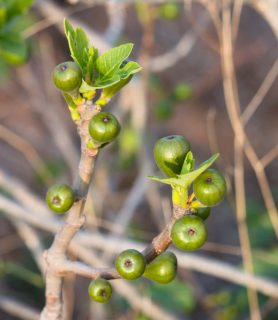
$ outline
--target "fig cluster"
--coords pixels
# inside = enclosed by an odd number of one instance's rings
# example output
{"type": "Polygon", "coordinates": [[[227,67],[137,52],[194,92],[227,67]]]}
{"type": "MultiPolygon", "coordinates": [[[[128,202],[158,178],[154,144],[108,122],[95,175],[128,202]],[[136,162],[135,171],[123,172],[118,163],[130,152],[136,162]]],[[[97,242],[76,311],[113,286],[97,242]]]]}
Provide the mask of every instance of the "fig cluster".
{"type": "MultiPolygon", "coordinates": [[[[215,169],[207,168],[195,176],[190,187],[192,194],[188,195],[189,187],[177,186],[171,184],[174,191],[187,200],[182,203],[185,214],[175,221],[170,230],[171,239],[174,245],[181,250],[192,251],[199,249],[205,242],[207,238],[207,229],[204,221],[209,217],[211,208],[219,203],[224,199],[226,192],[226,185],[224,177],[215,169]]],[[[115,260],[115,267],[120,277],[129,281],[143,277],[162,284],[170,283],[175,277],[177,272],[177,258],[173,252],[167,251],[160,254],[148,264],[143,254],[134,249],[129,249],[120,253],[115,260]]],[[[194,167],[185,169],[187,158],[192,149],[188,140],[180,135],[172,135],[159,139],[156,143],[153,150],[155,162],[160,170],[164,173],[168,180],[183,178],[184,174],[194,171],[194,167]]],[[[96,110],[96,114],[91,118],[88,124],[89,143],[87,148],[100,148],[111,142],[119,135],[121,127],[116,117],[112,113],[96,110]]],[[[58,65],[53,72],[53,81],[57,88],[77,101],[79,94],[79,89],[82,83],[82,72],[80,68],[75,62],[68,61],[58,65]]],[[[75,194],[71,187],[65,184],[55,184],[47,191],[46,200],[48,207],[54,212],[61,214],[66,213],[75,203],[75,194]]],[[[89,296],[96,302],[104,303],[111,298],[113,289],[108,279],[98,278],[90,282],[88,290],[89,296]]]]}
{"type": "MultiPolygon", "coordinates": [[[[177,259],[174,253],[167,251],[162,253],[147,265],[145,258],[142,253],[134,249],[127,249],[118,255],[115,260],[115,267],[120,276],[124,279],[129,280],[134,280],[143,277],[162,284],[166,284],[174,280],[177,270],[177,259]]],[[[95,302],[105,302],[110,299],[112,292],[112,287],[108,280],[99,278],[91,282],[88,289],[89,295],[95,302]]]]}
{"type": "MultiPolygon", "coordinates": [[[[52,76],[53,83],[65,96],[70,108],[72,108],[71,103],[75,104],[80,97],[79,89],[82,83],[82,70],[76,62],[72,61],[66,61],[56,66],[53,71],[52,76]]],[[[88,148],[99,148],[113,141],[118,135],[120,133],[121,127],[116,117],[112,114],[108,112],[100,112],[96,109],[96,113],[90,120],[88,126],[89,141],[87,145],[88,148]]],[[[49,188],[46,195],[46,201],[49,208],[54,212],[58,214],[65,214],[72,206],[74,204],[75,198],[74,192],[70,186],[66,184],[55,184],[49,188]]]]}
{"type": "MultiPolygon", "coordinates": [[[[195,178],[192,184],[193,192],[191,198],[185,205],[186,214],[176,221],[173,225],[171,231],[171,239],[175,246],[181,250],[190,251],[196,250],[204,244],[207,238],[207,229],[204,222],[210,215],[210,208],[218,204],[224,199],[226,192],[226,185],[224,177],[216,169],[207,169],[195,178]]],[[[154,149],[154,158],[156,163],[159,168],[168,178],[179,177],[182,173],[181,171],[188,153],[191,149],[190,144],[183,136],[177,135],[172,135],[159,139],[156,143],[154,149]]],[[[183,191],[188,194],[188,188],[183,191]]]]}
{"type": "MultiPolygon", "coordinates": [[[[83,98],[79,91],[80,87],[82,83],[82,70],[76,62],[72,61],[67,61],[60,64],[55,67],[52,74],[52,78],[53,82],[58,89],[67,97],[67,102],[71,101],[74,104],[83,98]]],[[[99,147],[107,144],[113,141],[118,135],[120,133],[121,127],[116,117],[112,114],[108,112],[99,112],[91,118],[88,129],[91,139],[91,143],[92,147],[99,147]]]]}

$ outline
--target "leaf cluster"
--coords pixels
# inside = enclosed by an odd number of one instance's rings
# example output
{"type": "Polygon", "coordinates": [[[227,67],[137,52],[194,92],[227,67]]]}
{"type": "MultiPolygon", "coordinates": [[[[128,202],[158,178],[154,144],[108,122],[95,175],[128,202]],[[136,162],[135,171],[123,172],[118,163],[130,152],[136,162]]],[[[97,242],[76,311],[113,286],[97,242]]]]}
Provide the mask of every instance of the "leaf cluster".
{"type": "Polygon", "coordinates": [[[190,186],[196,178],[213,164],[219,156],[219,154],[215,154],[205,161],[196,169],[194,169],[195,161],[195,160],[191,151],[190,150],[187,154],[183,164],[183,166],[180,174],[175,177],[167,178],[162,178],[155,176],[149,176],[148,178],[162,183],[167,184],[172,186],[172,188],[180,187],[182,188],[189,189],[190,186]]]}
{"type": "MultiPolygon", "coordinates": [[[[202,163],[195,170],[195,160],[192,152],[190,150],[186,156],[184,160],[182,168],[180,173],[173,177],[167,178],[163,178],[156,176],[148,176],[149,179],[170,185],[172,188],[173,192],[173,202],[177,202],[174,197],[177,197],[178,201],[182,205],[186,204],[188,196],[188,191],[194,181],[195,180],[214,163],[219,156],[218,153],[213,155],[207,160],[202,163]]],[[[199,202],[198,205],[200,207],[202,206],[199,202]]]]}
{"type": "Polygon", "coordinates": [[[87,94],[93,92],[97,89],[104,89],[103,92],[102,98],[111,98],[122,87],[130,80],[131,76],[141,70],[141,66],[135,61],[126,61],[130,55],[133,48],[133,43],[127,43],[111,49],[100,55],[98,51],[94,46],[90,45],[89,40],[84,31],[79,27],[74,30],[69,21],[65,19],[64,26],[72,58],[81,68],[83,77],[81,86],[78,91],[83,94],[87,94]]]}

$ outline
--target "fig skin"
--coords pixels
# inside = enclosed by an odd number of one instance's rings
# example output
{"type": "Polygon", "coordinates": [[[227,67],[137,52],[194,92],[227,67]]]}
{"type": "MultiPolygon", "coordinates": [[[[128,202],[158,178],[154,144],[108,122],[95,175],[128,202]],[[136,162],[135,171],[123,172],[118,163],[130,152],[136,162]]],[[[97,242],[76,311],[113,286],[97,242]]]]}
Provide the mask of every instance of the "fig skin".
{"type": "Polygon", "coordinates": [[[170,252],[171,251],[167,251],[163,253],[162,253],[146,266],[146,269],[143,275],[145,277],[149,279],[162,284],[166,284],[174,280],[176,276],[177,270],[177,259],[174,253],[170,252]]]}

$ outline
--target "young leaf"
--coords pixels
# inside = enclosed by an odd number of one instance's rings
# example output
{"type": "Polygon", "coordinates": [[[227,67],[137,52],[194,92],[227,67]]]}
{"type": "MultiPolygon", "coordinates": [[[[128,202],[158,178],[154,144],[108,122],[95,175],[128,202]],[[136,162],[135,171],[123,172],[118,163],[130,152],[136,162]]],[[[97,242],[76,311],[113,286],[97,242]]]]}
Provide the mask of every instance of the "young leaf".
{"type": "Polygon", "coordinates": [[[170,185],[174,188],[180,187],[186,189],[190,188],[189,187],[196,178],[208,168],[212,165],[219,156],[219,154],[214,154],[214,155],[200,165],[196,170],[183,174],[177,175],[176,177],[170,178],[162,178],[155,176],[148,176],[149,179],[170,185]]]}
{"type": "Polygon", "coordinates": [[[96,81],[93,85],[90,85],[85,81],[83,79],[81,87],[79,88],[79,92],[82,93],[84,93],[92,91],[92,90],[105,88],[113,85],[120,81],[120,77],[117,75],[116,74],[113,78],[107,79],[100,79],[96,81]]]}
{"type": "Polygon", "coordinates": [[[157,176],[148,176],[146,177],[152,180],[160,182],[166,184],[170,185],[174,188],[175,187],[183,187],[183,186],[179,180],[180,180],[179,176],[178,176],[175,178],[161,178],[157,176]]]}
{"type": "Polygon", "coordinates": [[[87,50],[88,58],[85,75],[85,80],[90,83],[93,79],[95,77],[94,70],[96,60],[98,57],[98,50],[92,46],[87,50]]]}
{"type": "Polygon", "coordinates": [[[88,45],[89,47],[89,42],[87,37],[85,33],[81,28],[77,28],[75,32],[73,28],[69,21],[65,19],[64,22],[64,27],[66,36],[68,40],[69,48],[73,59],[80,67],[83,73],[86,73],[86,70],[89,58],[89,53],[88,55],[89,50],[88,45]]]}
{"type": "Polygon", "coordinates": [[[184,188],[188,188],[195,179],[208,168],[214,163],[219,156],[219,154],[214,154],[214,155],[200,165],[197,169],[192,171],[185,174],[182,174],[178,176],[182,182],[182,184],[184,188]]]}
{"type": "Polygon", "coordinates": [[[132,76],[129,76],[129,77],[125,79],[121,79],[120,81],[113,85],[108,87],[104,88],[102,94],[101,93],[101,98],[105,99],[109,98],[108,99],[115,95],[119,90],[123,87],[131,80],[132,76]]]}
{"type": "Polygon", "coordinates": [[[120,76],[117,74],[115,74],[109,78],[103,78],[97,79],[93,85],[94,88],[97,89],[105,88],[113,85],[120,81],[120,76]]]}
{"type": "Polygon", "coordinates": [[[193,155],[193,154],[190,150],[187,154],[183,164],[182,169],[180,174],[184,174],[189,172],[193,170],[194,168],[195,161],[193,155]]]}
{"type": "Polygon", "coordinates": [[[142,68],[139,64],[133,61],[129,61],[124,67],[120,68],[118,74],[120,75],[121,79],[125,79],[129,77],[129,76],[134,74],[140,71],[142,68]]]}
{"type": "Polygon", "coordinates": [[[101,78],[109,79],[110,78],[118,71],[122,63],[125,59],[127,59],[131,52],[133,47],[133,43],[127,43],[111,49],[106,52],[99,57],[96,61],[96,67],[100,74],[101,74],[101,78]]]}

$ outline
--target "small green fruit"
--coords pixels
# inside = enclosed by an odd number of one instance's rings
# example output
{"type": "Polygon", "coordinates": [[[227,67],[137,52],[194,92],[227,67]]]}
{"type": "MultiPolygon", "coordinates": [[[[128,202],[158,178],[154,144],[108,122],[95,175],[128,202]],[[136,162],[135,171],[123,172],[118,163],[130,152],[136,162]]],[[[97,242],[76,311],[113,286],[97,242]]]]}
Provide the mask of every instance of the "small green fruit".
{"type": "Polygon", "coordinates": [[[72,206],[74,202],[74,193],[70,186],[69,186],[65,184],[56,184],[49,188],[47,192],[46,197],[46,201],[49,208],[53,211],[61,214],[67,212],[72,206]]]}
{"type": "Polygon", "coordinates": [[[188,141],[184,137],[180,135],[172,135],[159,139],[154,146],[154,158],[157,165],[164,174],[169,177],[173,177],[180,174],[186,154],[190,151],[190,145],[188,141]]]}
{"type": "Polygon", "coordinates": [[[190,85],[185,83],[179,83],[174,89],[173,96],[174,94],[174,98],[178,101],[181,101],[189,99],[192,95],[192,89],[190,85]]]}
{"type": "Polygon", "coordinates": [[[116,138],[120,132],[121,128],[121,127],[117,119],[113,114],[106,112],[101,112],[92,117],[90,121],[89,126],[89,132],[91,136],[94,141],[101,144],[110,142],[116,138]]]}
{"type": "Polygon", "coordinates": [[[199,217],[203,220],[205,220],[209,217],[211,209],[209,208],[211,207],[206,207],[204,208],[198,208],[195,214],[195,215],[199,217]]]}
{"type": "Polygon", "coordinates": [[[213,169],[208,169],[199,176],[193,183],[193,190],[197,199],[204,205],[209,206],[214,206],[218,204],[223,200],[226,193],[226,183],[224,177],[217,171],[213,169]]]}
{"type": "Polygon", "coordinates": [[[163,253],[154,259],[151,263],[146,266],[146,269],[143,275],[144,277],[162,284],[165,284],[170,282],[175,278],[177,270],[177,259],[174,253],[173,253],[169,251],[163,253]]]}
{"type": "Polygon", "coordinates": [[[207,238],[207,230],[205,225],[203,221],[200,217],[192,215],[186,215],[176,221],[172,228],[171,233],[171,238],[176,247],[182,250],[189,251],[197,250],[199,248],[204,244],[207,238]]]}
{"type": "Polygon", "coordinates": [[[60,64],[55,67],[52,76],[53,81],[56,87],[63,92],[72,93],[78,90],[82,82],[82,72],[80,68],[75,62],[71,61],[67,61],[60,64]]]}
{"type": "Polygon", "coordinates": [[[88,291],[89,295],[94,301],[102,303],[107,302],[110,298],[112,294],[112,287],[111,285],[107,280],[99,278],[91,282],[89,286],[88,291]]]}
{"type": "Polygon", "coordinates": [[[162,17],[169,20],[175,20],[178,16],[180,11],[178,5],[179,4],[168,2],[163,4],[162,4],[160,8],[160,13],[161,17],[162,17]]]}
{"type": "Polygon", "coordinates": [[[123,278],[129,280],[137,279],[138,278],[144,273],[146,266],[146,262],[144,257],[139,251],[132,249],[128,249],[119,254],[116,259],[115,264],[116,269],[121,276],[123,278]]]}

